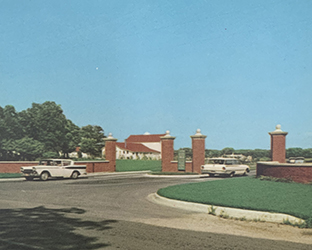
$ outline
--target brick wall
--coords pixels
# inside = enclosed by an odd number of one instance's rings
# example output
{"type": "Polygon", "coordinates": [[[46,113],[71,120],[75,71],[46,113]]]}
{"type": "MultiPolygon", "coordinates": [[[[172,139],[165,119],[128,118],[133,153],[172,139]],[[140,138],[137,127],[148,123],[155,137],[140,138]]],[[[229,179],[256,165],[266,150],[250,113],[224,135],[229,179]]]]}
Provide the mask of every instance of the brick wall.
{"type": "Polygon", "coordinates": [[[185,172],[191,173],[192,171],[193,173],[193,162],[191,161],[186,161],[185,172]]]}
{"type": "Polygon", "coordinates": [[[312,181],[312,164],[291,164],[287,163],[269,162],[258,162],[257,165],[257,176],[263,175],[264,176],[269,176],[277,178],[285,178],[290,179],[296,182],[305,183],[311,183],[312,181]]]}
{"type": "Polygon", "coordinates": [[[115,172],[115,170],[114,166],[111,162],[107,161],[78,161],[80,162],[75,162],[75,165],[86,165],[87,167],[86,171],[88,172],[86,173],[104,172],[115,172]]]}
{"type": "Polygon", "coordinates": [[[12,161],[0,161],[0,173],[20,173],[20,168],[23,166],[33,166],[38,164],[38,162],[36,161],[20,161],[16,162],[12,161]]]}

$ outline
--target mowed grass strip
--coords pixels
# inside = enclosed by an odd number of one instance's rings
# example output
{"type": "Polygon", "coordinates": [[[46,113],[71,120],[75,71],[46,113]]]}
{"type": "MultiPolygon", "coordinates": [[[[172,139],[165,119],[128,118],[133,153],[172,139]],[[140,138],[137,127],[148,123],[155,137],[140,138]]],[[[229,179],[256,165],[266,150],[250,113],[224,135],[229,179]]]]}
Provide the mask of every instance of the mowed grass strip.
{"type": "Polygon", "coordinates": [[[0,173],[0,178],[18,178],[23,176],[19,173],[0,173]]]}
{"type": "Polygon", "coordinates": [[[244,178],[240,177],[235,178],[186,184],[178,185],[160,189],[157,193],[162,196],[173,199],[206,204],[220,206],[262,211],[283,213],[295,216],[305,220],[312,217],[312,185],[307,185],[296,183],[285,183],[268,181],[264,181],[251,177],[244,178]]]}
{"type": "Polygon", "coordinates": [[[153,160],[118,160],[120,159],[116,160],[116,172],[135,171],[148,171],[146,170],[155,171],[161,171],[161,161],[153,160]]]}

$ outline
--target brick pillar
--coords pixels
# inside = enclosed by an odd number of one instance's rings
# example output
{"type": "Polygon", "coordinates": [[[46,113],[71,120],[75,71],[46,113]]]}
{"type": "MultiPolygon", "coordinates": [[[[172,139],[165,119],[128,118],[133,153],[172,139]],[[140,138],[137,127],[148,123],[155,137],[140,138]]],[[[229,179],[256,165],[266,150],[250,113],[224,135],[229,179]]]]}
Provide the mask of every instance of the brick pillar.
{"type": "Polygon", "coordinates": [[[110,161],[109,162],[108,172],[115,172],[116,170],[116,143],[117,139],[113,138],[111,132],[107,138],[104,138],[105,144],[105,150],[106,160],[110,161]]]}
{"type": "Polygon", "coordinates": [[[197,129],[196,134],[192,136],[191,135],[192,141],[193,158],[192,161],[192,172],[196,173],[200,173],[201,171],[200,167],[205,164],[205,139],[207,136],[201,134],[201,130],[199,129],[197,129]]]}
{"type": "Polygon", "coordinates": [[[286,161],[286,134],[287,136],[288,132],[283,132],[281,129],[281,125],[277,125],[275,131],[269,133],[271,137],[271,160],[273,161],[277,161],[280,163],[285,163],[286,161]]]}
{"type": "Polygon", "coordinates": [[[161,148],[162,168],[162,172],[177,172],[177,166],[170,163],[173,161],[174,157],[174,141],[175,137],[173,137],[170,135],[170,131],[166,131],[166,135],[162,137],[161,138],[161,148]]]}

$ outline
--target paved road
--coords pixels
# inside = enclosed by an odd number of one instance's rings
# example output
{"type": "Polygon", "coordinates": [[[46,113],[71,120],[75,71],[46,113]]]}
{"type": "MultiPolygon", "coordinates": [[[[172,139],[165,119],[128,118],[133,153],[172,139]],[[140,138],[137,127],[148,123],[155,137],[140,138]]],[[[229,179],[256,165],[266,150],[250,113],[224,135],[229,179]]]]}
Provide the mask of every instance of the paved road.
{"type": "Polygon", "coordinates": [[[211,179],[150,178],[140,174],[128,176],[101,176],[92,178],[75,180],[53,180],[45,182],[38,181],[26,182],[0,182],[0,249],[135,249],[261,249],[312,249],[311,245],[244,237],[177,229],[146,224],[147,221],[178,221],[192,215],[190,212],[166,207],[155,204],[146,199],[147,195],[156,191],[162,187],[196,181],[207,181],[211,179]]]}

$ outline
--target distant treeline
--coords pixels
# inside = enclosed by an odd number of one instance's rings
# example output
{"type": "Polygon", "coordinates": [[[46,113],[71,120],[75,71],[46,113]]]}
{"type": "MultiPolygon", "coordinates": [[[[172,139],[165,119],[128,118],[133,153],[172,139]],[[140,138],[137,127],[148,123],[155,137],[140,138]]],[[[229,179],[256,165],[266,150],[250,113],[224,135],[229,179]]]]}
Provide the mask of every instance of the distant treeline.
{"type": "MultiPolygon", "coordinates": [[[[221,156],[234,154],[237,155],[243,155],[246,157],[251,156],[253,161],[254,160],[267,160],[271,159],[271,152],[270,150],[260,149],[240,149],[236,150],[233,148],[228,147],[221,150],[210,149],[206,149],[205,152],[205,156],[206,158],[217,157],[221,157],[221,156]]],[[[312,158],[312,148],[305,149],[299,148],[290,148],[286,149],[286,156],[287,158],[292,157],[299,157],[312,158]]],[[[191,159],[192,157],[192,149],[190,148],[181,148],[185,150],[186,158],[191,159]]],[[[175,150],[175,155],[177,155],[179,150],[175,150]]]]}
{"type": "Polygon", "coordinates": [[[79,154],[85,153],[94,157],[101,156],[101,150],[103,146],[104,131],[100,126],[92,125],[88,125],[80,128],[65,116],[61,107],[54,102],[47,101],[42,104],[33,103],[31,107],[18,113],[12,105],[8,105],[3,108],[0,106],[0,160],[33,160],[44,157],[69,157],[69,153],[73,152],[79,147],[79,154]]]}

